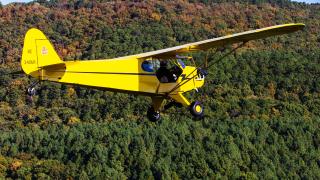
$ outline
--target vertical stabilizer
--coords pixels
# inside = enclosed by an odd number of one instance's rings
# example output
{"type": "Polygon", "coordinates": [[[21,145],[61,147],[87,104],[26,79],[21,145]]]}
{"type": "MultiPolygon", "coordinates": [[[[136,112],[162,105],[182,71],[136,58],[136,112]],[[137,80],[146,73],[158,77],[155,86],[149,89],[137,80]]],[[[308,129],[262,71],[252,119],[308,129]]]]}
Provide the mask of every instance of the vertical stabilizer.
{"type": "Polygon", "coordinates": [[[24,45],[22,54],[21,63],[22,68],[25,73],[33,76],[37,76],[38,72],[45,66],[58,64],[63,63],[63,62],[58,55],[54,49],[54,48],[50,42],[46,37],[40,30],[33,28],[26,33],[24,41],[24,45]]]}

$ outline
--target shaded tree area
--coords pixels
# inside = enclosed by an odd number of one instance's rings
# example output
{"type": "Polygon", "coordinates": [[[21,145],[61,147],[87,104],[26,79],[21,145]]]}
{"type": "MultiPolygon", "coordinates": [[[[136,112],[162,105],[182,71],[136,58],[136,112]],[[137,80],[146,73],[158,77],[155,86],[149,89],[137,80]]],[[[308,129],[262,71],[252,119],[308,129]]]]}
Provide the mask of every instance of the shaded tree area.
{"type": "Polygon", "coordinates": [[[122,120],[118,120],[108,124],[93,123],[89,124],[84,123],[69,127],[60,125],[50,125],[44,129],[34,125],[19,129],[3,132],[0,138],[2,157],[0,161],[3,173],[15,178],[49,176],[59,178],[66,178],[70,176],[77,178],[84,176],[91,178],[140,178],[144,179],[152,177],[169,179],[174,178],[200,178],[208,176],[217,178],[221,177],[238,178],[283,178],[290,177],[319,178],[319,153],[320,134],[319,127],[320,119],[316,118],[312,121],[291,117],[273,119],[269,121],[251,120],[234,121],[234,120],[206,118],[202,121],[195,122],[187,118],[180,120],[171,120],[165,116],[163,121],[156,124],[151,124],[144,121],[138,122],[122,120]]]}
{"type": "MultiPolygon", "coordinates": [[[[32,2],[27,4],[12,4],[0,7],[0,75],[0,138],[0,177],[15,179],[19,178],[32,179],[44,178],[63,179],[109,179],[113,178],[146,179],[161,179],[232,178],[254,179],[267,178],[320,178],[320,130],[320,32],[320,6],[281,0],[244,1],[238,2],[232,0],[146,1],[60,1],[52,0],[32,2]],[[42,30],[52,42],[60,55],[65,60],[104,59],[144,52],[262,27],[290,22],[301,22],[307,25],[304,31],[282,36],[249,42],[246,46],[211,68],[204,87],[200,89],[200,93],[189,93],[187,98],[200,100],[204,103],[206,116],[202,121],[193,120],[187,109],[172,108],[165,112],[161,121],[157,123],[148,122],[144,115],[152,100],[145,97],[111,92],[46,82],[42,83],[32,101],[24,95],[28,85],[35,80],[25,76],[12,77],[6,74],[19,69],[24,34],[30,27],[36,27],[42,30]]],[[[211,51],[208,56],[212,63],[233,47],[228,45],[225,50],[214,55],[211,51]]],[[[198,65],[205,59],[207,53],[192,54],[198,65]]]]}

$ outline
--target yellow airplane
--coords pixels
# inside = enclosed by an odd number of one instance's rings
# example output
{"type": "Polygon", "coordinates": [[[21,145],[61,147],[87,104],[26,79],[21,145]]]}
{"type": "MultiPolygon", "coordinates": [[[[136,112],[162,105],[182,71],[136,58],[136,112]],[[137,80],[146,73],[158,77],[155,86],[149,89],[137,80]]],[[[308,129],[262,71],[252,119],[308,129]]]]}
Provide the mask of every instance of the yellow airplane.
{"type": "MultiPolygon", "coordinates": [[[[174,105],[189,107],[191,114],[197,117],[202,117],[204,113],[202,104],[198,101],[191,102],[182,94],[192,90],[196,90],[204,85],[204,81],[207,74],[206,69],[194,66],[187,66],[183,63],[187,61],[192,62],[192,57],[187,57],[181,56],[185,53],[201,51],[205,51],[213,48],[217,49],[226,45],[237,43],[242,44],[225,55],[221,59],[233,52],[247,42],[253,40],[290,33],[303,29],[306,25],[299,23],[296,24],[292,23],[243,32],[231,35],[182,45],[155,51],[111,59],[95,60],[87,60],[63,61],[56,52],[53,46],[44,34],[40,30],[33,28],[28,31],[25,36],[21,62],[22,69],[27,74],[41,81],[45,80],[60,83],[78,85],[112,91],[136,94],[148,96],[152,98],[152,104],[147,113],[148,119],[154,122],[160,119],[160,111],[168,108],[174,105]],[[167,104],[163,106],[165,100],[168,100],[167,104]]],[[[28,94],[32,95],[36,92],[33,85],[28,90],[28,94]]],[[[208,64],[206,68],[211,67],[208,64]]]]}

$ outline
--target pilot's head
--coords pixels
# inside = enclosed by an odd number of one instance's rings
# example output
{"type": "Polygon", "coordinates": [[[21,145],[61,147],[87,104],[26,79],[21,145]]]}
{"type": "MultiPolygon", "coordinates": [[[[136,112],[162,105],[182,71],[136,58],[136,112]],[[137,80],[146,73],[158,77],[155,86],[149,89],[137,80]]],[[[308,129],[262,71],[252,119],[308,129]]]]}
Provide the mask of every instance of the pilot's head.
{"type": "Polygon", "coordinates": [[[167,67],[167,61],[161,61],[160,63],[160,67],[167,67]]]}

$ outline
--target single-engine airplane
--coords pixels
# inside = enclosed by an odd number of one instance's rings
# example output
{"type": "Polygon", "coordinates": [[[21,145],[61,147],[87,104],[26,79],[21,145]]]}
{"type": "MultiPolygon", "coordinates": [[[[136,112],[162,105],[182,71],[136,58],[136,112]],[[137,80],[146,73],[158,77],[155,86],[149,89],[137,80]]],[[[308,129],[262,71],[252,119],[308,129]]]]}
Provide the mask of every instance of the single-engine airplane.
{"type": "MultiPolygon", "coordinates": [[[[185,53],[201,51],[206,51],[212,48],[217,48],[230,44],[239,43],[240,45],[222,57],[221,59],[233,52],[247,42],[253,40],[290,33],[303,29],[306,25],[299,23],[293,23],[274,26],[269,27],[206,40],[154,51],[111,59],[95,60],[81,60],[63,61],[56,52],[53,46],[47,38],[40,30],[33,28],[28,31],[25,36],[21,61],[21,65],[24,72],[40,81],[51,81],[59,83],[78,85],[117,92],[129,93],[149,96],[152,100],[152,104],[146,113],[149,120],[154,122],[160,119],[160,111],[168,108],[172,106],[180,106],[189,107],[192,115],[196,117],[202,117],[204,113],[202,104],[198,101],[190,102],[183,94],[189,91],[196,90],[204,85],[204,81],[207,74],[206,68],[211,67],[208,64],[205,68],[193,66],[186,66],[182,60],[193,62],[192,57],[181,56],[185,53]],[[168,101],[166,105],[163,104],[166,99],[168,101]]],[[[36,94],[33,84],[28,90],[28,94],[32,95],[36,94]]]]}

